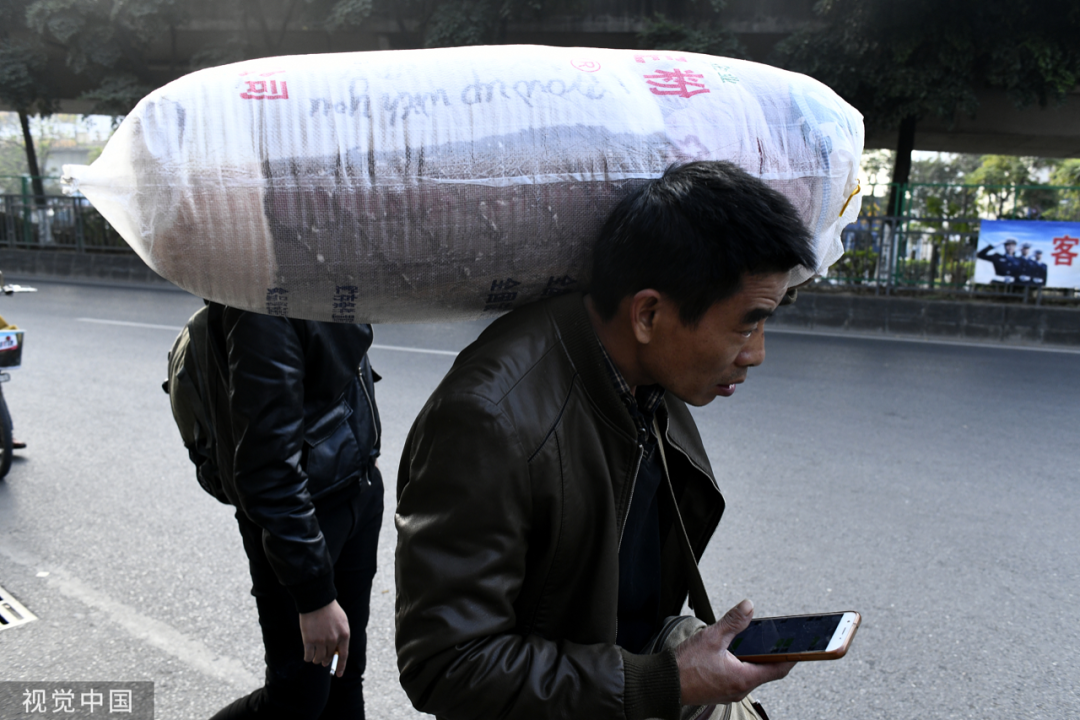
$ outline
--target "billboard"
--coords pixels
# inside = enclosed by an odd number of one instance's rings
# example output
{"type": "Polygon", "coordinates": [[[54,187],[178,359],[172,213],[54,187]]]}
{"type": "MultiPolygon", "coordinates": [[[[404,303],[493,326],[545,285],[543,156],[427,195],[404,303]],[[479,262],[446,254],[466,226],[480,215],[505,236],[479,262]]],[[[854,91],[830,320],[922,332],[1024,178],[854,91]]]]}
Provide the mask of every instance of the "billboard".
{"type": "Polygon", "coordinates": [[[1033,287],[1080,288],[1080,223],[1021,220],[989,221],[981,221],[974,282],[986,284],[1010,284],[1033,287]]]}

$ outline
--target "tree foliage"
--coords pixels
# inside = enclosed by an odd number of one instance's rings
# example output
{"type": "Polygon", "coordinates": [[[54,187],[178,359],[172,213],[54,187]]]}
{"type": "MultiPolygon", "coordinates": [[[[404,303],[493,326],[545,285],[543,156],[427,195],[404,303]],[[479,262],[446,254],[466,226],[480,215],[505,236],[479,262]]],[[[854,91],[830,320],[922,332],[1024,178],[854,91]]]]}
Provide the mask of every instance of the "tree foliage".
{"type": "Polygon", "coordinates": [[[1068,187],[1058,191],[1058,205],[1046,214],[1048,218],[1066,220],[1080,220],[1080,159],[1073,158],[1059,162],[1052,170],[1050,177],[1051,185],[1068,187]]]}
{"type": "Polygon", "coordinates": [[[978,110],[977,91],[983,87],[1003,89],[1018,107],[1061,102],[1080,81],[1080,5],[1073,0],[904,0],[820,0],[815,8],[824,24],[792,35],[777,47],[777,62],[822,80],[855,105],[873,127],[894,128],[905,118],[935,115],[948,120],[960,112],[971,114],[978,110]]]}
{"type": "Polygon", "coordinates": [[[675,20],[659,12],[645,20],[645,26],[638,36],[639,47],[643,49],[674,50],[737,58],[745,58],[747,54],[745,49],[732,31],[722,26],[717,15],[723,7],[722,3],[713,2],[711,6],[713,16],[702,22],[695,22],[691,20],[675,20]]]}
{"type": "Polygon", "coordinates": [[[510,22],[537,20],[556,12],[572,12],[582,5],[581,0],[374,0],[373,15],[392,18],[396,21],[401,36],[409,47],[441,47],[505,43],[510,22]]]}
{"type": "Polygon", "coordinates": [[[97,87],[83,97],[94,101],[94,113],[124,114],[143,96],[158,85],[157,78],[151,73],[147,58],[150,51],[165,38],[170,38],[175,28],[188,17],[182,0],[32,0],[26,7],[27,25],[43,40],[62,54],[68,67],[75,73],[89,78],[97,87]]]}
{"type": "MultiPolygon", "coordinates": [[[[978,93],[984,88],[1003,90],[1017,107],[1061,103],[1080,80],[1080,3],[1070,0],[914,0],[820,0],[815,7],[822,25],[792,35],[777,46],[775,57],[777,64],[814,76],[837,91],[863,113],[869,127],[879,129],[900,128],[893,182],[907,183],[918,120],[933,115],[953,122],[959,113],[974,115],[979,107],[978,93]]],[[[897,208],[895,193],[887,207],[897,208]]]]}
{"type": "Polygon", "coordinates": [[[23,151],[30,174],[34,177],[34,193],[40,203],[44,202],[44,191],[30,125],[30,118],[35,114],[46,116],[58,110],[59,102],[47,72],[48,50],[41,38],[28,27],[26,12],[26,0],[0,0],[0,100],[17,112],[23,137],[23,151]]]}
{"type": "Polygon", "coordinates": [[[48,115],[56,110],[58,103],[47,73],[48,51],[46,45],[27,25],[25,0],[0,0],[0,101],[21,112],[48,115]]]}

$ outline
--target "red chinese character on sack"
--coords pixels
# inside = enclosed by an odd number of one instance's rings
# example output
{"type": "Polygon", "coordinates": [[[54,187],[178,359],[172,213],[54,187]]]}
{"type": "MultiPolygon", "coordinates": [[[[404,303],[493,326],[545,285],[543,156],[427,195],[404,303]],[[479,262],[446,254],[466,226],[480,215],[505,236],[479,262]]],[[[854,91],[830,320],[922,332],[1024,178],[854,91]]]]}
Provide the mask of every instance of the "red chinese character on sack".
{"type": "Polygon", "coordinates": [[[1051,255],[1055,260],[1055,265],[1061,265],[1072,266],[1073,261],[1080,253],[1073,249],[1080,243],[1080,238],[1075,238],[1065,235],[1066,236],[1054,238],[1052,241],[1055,247],[1055,251],[1051,255]]]}
{"type": "Polygon", "coordinates": [[[680,69],[673,70],[657,70],[655,74],[644,76],[651,86],[650,91],[656,95],[669,95],[689,98],[696,94],[709,93],[709,89],[705,88],[702,74],[680,69]]]}
{"type": "Polygon", "coordinates": [[[247,91],[241,93],[240,97],[243,99],[271,100],[276,99],[288,99],[288,94],[285,80],[278,81],[274,80],[267,81],[263,80],[248,80],[244,81],[247,86],[247,91]]]}

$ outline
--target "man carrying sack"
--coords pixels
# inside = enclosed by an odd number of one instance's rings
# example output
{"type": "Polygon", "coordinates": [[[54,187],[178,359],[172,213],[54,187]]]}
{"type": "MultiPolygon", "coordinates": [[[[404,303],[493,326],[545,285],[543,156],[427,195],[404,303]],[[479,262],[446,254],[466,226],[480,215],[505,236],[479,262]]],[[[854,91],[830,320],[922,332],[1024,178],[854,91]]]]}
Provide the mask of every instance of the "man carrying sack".
{"type": "Polygon", "coordinates": [[[744,699],[757,686],[786,676],[793,664],[742,664],[725,648],[750,621],[753,606],[745,600],[714,623],[696,567],[725,507],[687,403],[699,407],[730,394],[764,358],[763,323],[787,297],[789,271],[796,266],[815,267],[809,234],[788,199],[728,162],[701,162],[674,168],[630,194],[611,214],[595,246],[591,289],[524,306],[497,320],[463,353],[420,413],[406,442],[398,476],[397,645],[401,682],[416,708],[449,720],[496,717],[622,719],[756,716],[744,699]],[[694,610],[709,626],[678,623],[678,631],[658,638],[667,617],[679,614],[690,589],[694,610]]]}

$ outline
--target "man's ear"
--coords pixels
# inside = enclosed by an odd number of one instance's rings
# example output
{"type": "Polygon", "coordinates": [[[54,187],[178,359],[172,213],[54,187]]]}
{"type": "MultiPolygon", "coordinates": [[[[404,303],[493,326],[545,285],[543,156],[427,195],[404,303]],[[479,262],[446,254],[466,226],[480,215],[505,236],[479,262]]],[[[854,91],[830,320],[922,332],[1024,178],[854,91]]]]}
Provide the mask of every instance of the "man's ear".
{"type": "Polygon", "coordinates": [[[662,301],[661,293],[653,289],[644,289],[639,291],[629,299],[629,313],[632,330],[639,344],[649,344],[653,337],[658,311],[662,301]]]}

